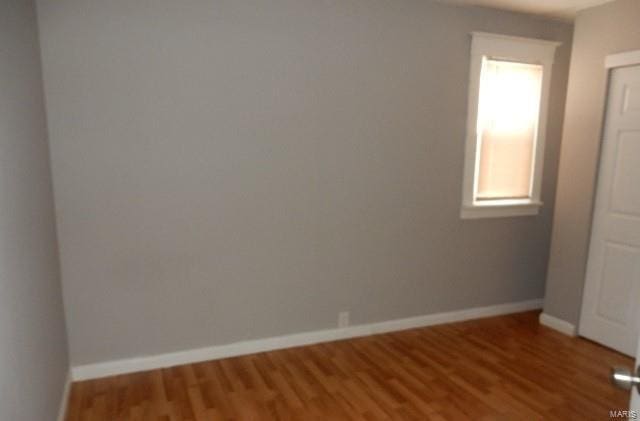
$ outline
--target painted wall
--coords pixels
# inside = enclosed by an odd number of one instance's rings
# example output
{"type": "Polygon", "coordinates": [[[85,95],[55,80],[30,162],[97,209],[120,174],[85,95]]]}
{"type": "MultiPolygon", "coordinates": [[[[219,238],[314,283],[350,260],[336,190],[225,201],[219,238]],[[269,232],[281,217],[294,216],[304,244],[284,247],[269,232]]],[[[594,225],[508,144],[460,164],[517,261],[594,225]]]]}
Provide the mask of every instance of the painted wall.
{"type": "Polygon", "coordinates": [[[21,0],[9,0],[0,3],[0,420],[24,421],[53,420],[58,412],[68,369],[67,350],[56,240],[46,127],[35,8],[33,2],[21,0]]]}
{"type": "Polygon", "coordinates": [[[190,0],[39,0],[39,13],[67,318],[74,365],[335,327],[339,310],[349,310],[355,324],[543,297],[572,26],[490,9],[452,7],[426,0],[272,1],[190,0]],[[563,41],[558,53],[553,81],[543,198],[546,203],[541,216],[472,221],[460,220],[470,36],[473,29],[563,41]]]}
{"type": "Polygon", "coordinates": [[[619,0],[602,6],[586,10],[578,15],[575,25],[561,157],[551,249],[545,299],[544,312],[574,324],[578,323],[581,305],[590,236],[590,230],[606,94],[606,74],[604,62],[606,55],[640,48],[640,2],[636,0],[619,0]]]}

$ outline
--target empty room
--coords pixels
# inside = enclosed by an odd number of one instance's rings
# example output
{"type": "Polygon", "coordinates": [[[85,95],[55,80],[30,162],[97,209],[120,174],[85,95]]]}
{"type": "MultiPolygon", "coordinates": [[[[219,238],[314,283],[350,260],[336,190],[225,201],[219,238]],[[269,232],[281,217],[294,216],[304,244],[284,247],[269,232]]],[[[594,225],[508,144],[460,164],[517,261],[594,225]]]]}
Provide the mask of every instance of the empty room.
{"type": "Polygon", "coordinates": [[[623,420],[640,418],[640,181],[640,0],[0,0],[0,421],[421,420],[623,420]]]}

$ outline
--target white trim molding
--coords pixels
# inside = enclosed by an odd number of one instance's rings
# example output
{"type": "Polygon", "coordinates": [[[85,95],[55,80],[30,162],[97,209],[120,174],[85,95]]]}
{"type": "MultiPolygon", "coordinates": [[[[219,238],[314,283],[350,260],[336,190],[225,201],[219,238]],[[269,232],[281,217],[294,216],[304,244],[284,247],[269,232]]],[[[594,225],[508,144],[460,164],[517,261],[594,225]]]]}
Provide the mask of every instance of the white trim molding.
{"type": "Polygon", "coordinates": [[[162,354],[117,360],[84,365],[73,366],[71,370],[72,380],[78,381],[187,364],[293,347],[409,329],[454,322],[521,312],[542,308],[542,299],[531,300],[426,315],[334,329],[329,329],[281,336],[262,339],[250,340],[228,344],[162,354]]]}
{"type": "Polygon", "coordinates": [[[66,377],[62,395],[58,413],[57,421],[65,421],[68,406],[71,384],[72,380],[71,379],[71,373],[69,372],[66,377]]]}
{"type": "Polygon", "coordinates": [[[483,203],[481,202],[469,207],[470,206],[463,205],[461,212],[461,217],[464,219],[472,219],[498,217],[521,216],[536,215],[539,213],[539,209],[543,204],[543,202],[527,200],[521,202],[517,200],[502,200],[497,203],[483,203]]]}
{"type": "Polygon", "coordinates": [[[540,324],[555,330],[569,336],[574,337],[577,335],[577,331],[576,326],[568,322],[545,313],[540,313],[539,320],[540,324]]]}
{"type": "Polygon", "coordinates": [[[555,52],[560,43],[552,41],[509,36],[472,31],[466,139],[463,181],[462,204],[460,215],[462,219],[471,219],[491,217],[525,216],[538,214],[541,206],[541,190],[550,84],[555,52]],[[534,142],[534,153],[531,171],[532,176],[529,195],[521,199],[477,200],[477,183],[479,163],[479,147],[478,124],[481,77],[483,67],[487,60],[503,60],[542,66],[542,76],[537,125],[534,142]]]}
{"type": "Polygon", "coordinates": [[[640,50],[635,50],[609,55],[605,57],[605,68],[610,69],[612,68],[629,66],[640,65],[640,50]]]}

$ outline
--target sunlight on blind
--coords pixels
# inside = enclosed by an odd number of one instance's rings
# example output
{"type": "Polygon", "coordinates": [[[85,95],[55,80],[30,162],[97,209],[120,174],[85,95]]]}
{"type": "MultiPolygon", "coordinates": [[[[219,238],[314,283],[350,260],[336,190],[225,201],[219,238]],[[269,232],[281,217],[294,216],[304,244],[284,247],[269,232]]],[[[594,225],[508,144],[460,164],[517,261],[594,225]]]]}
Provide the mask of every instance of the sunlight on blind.
{"type": "Polygon", "coordinates": [[[504,61],[484,59],[481,75],[477,133],[479,137],[478,176],[477,180],[476,199],[481,200],[527,198],[531,195],[534,153],[539,111],[542,80],[542,66],[504,61]]]}

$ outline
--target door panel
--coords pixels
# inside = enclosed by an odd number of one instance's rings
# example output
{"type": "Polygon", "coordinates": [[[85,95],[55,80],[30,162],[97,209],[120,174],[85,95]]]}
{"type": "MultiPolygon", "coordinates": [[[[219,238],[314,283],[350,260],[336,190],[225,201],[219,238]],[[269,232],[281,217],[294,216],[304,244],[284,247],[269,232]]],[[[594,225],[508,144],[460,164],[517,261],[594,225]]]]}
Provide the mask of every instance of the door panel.
{"type": "Polygon", "coordinates": [[[631,112],[640,110],[640,84],[626,83],[624,87],[623,108],[622,113],[631,112]]]}
{"type": "Polygon", "coordinates": [[[640,155],[640,131],[624,131],[619,133],[617,153],[612,191],[611,211],[640,217],[640,188],[638,188],[639,178],[638,180],[640,162],[637,160],[640,155]]]}
{"type": "Polygon", "coordinates": [[[637,249],[613,243],[606,243],[603,255],[603,272],[601,276],[600,292],[597,301],[597,312],[599,316],[611,322],[626,326],[628,321],[633,303],[633,300],[628,291],[632,291],[633,285],[632,279],[628,276],[629,271],[637,266],[636,262],[640,261],[640,253],[637,249]]]}
{"type": "Polygon", "coordinates": [[[640,328],[640,230],[640,66],[614,69],[611,74],[607,110],[593,220],[592,231],[579,334],[629,355],[635,355],[640,328]]]}

